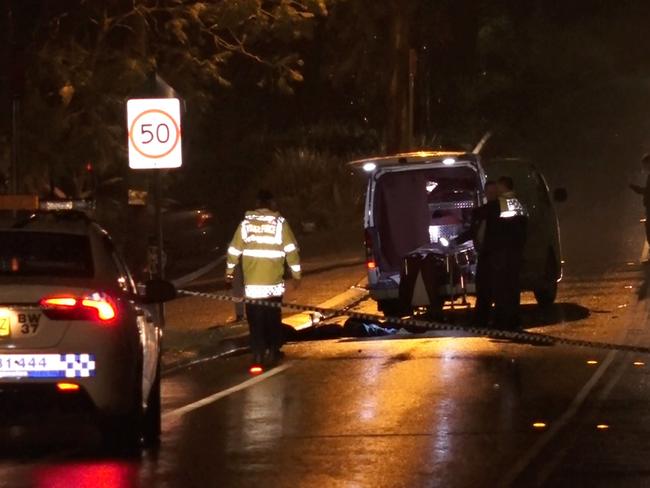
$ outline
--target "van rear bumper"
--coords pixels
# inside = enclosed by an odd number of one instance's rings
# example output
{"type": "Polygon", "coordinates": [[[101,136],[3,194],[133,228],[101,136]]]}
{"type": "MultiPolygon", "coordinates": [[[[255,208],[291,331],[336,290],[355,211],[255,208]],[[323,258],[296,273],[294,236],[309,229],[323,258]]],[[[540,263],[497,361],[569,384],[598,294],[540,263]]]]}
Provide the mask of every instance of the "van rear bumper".
{"type": "MultiPolygon", "coordinates": [[[[370,297],[376,301],[389,300],[395,300],[400,298],[399,293],[399,285],[392,280],[389,282],[380,282],[369,287],[369,291],[370,297]],[[383,287],[379,285],[383,283],[383,287]]],[[[464,288],[459,285],[445,285],[439,288],[440,295],[446,299],[451,299],[455,297],[459,297],[465,295],[476,295],[476,285],[472,282],[466,282],[464,288]]],[[[412,304],[417,306],[421,304],[412,304]]]]}
{"type": "Polygon", "coordinates": [[[371,298],[377,301],[386,300],[393,300],[399,298],[399,283],[390,278],[381,278],[377,281],[373,282],[369,282],[369,293],[371,298]]]}

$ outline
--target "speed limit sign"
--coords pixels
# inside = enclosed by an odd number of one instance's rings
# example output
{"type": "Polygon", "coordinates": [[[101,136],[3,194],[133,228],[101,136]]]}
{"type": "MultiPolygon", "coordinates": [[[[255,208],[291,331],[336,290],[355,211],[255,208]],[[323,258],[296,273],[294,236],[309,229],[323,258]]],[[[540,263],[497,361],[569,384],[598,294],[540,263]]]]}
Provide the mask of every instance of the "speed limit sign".
{"type": "Polygon", "coordinates": [[[162,99],[130,99],[127,103],[128,142],[129,154],[129,167],[133,169],[154,169],[177,168],[182,165],[181,132],[180,103],[178,99],[172,98],[162,99]]]}

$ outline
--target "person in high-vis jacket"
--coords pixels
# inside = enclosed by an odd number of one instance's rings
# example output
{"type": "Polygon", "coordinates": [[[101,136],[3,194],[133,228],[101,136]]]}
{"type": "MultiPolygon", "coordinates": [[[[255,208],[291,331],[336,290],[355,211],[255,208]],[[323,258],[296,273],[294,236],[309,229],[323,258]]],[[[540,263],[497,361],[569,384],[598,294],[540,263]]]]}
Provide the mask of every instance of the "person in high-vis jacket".
{"type": "MultiPolygon", "coordinates": [[[[236,266],[241,260],[244,282],[244,293],[246,298],[281,303],[285,290],[284,274],[286,262],[290,270],[296,287],[301,279],[301,270],[298,246],[293,233],[288,223],[276,210],[276,206],[272,193],[262,190],[258,193],[257,208],[252,211],[248,211],[236,230],[227,253],[226,283],[232,283],[236,266]]],[[[246,304],[246,313],[250,331],[250,338],[254,365],[273,364],[281,358],[282,335],[281,308],[261,305],[246,304]]]]}

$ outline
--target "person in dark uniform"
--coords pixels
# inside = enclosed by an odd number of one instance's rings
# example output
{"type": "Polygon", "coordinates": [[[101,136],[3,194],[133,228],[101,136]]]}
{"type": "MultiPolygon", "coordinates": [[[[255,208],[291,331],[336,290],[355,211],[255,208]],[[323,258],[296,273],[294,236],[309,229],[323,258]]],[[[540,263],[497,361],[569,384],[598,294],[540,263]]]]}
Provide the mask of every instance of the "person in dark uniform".
{"type": "Polygon", "coordinates": [[[645,154],[642,159],[642,166],[644,171],[648,174],[645,187],[640,186],[635,184],[631,184],[630,187],[634,192],[643,196],[643,202],[646,212],[646,220],[645,224],[646,234],[646,239],[650,245],[650,174],[650,154],[645,154]]]}
{"type": "Polygon", "coordinates": [[[494,300],[494,290],[492,274],[493,265],[492,258],[496,247],[496,238],[495,233],[500,212],[498,198],[497,182],[489,181],[485,184],[484,190],[487,202],[475,209],[472,215],[472,222],[469,230],[462,234],[456,239],[456,243],[462,243],[472,239],[477,253],[475,324],[481,327],[489,326],[492,307],[494,300]]]}
{"type": "Polygon", "coordinates": [[[494,249],[491,257],[495,310],[495,321],[497,327],[505,329],[515,329],[520,327],[520,296],[521,290],[520,277],[527,234],[528,214],[526,209],[516,196],[512,178],[505,176],[499,179],[497,185],[499,193],[499,215],[494,226],[494,249]]]}

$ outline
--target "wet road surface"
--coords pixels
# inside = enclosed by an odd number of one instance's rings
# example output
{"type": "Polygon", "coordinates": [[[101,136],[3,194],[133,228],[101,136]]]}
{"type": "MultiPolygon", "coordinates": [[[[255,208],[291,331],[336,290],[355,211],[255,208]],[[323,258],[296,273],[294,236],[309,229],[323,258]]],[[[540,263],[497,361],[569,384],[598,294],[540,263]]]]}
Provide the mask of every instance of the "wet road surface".
{"type": "MultiPolygon", "coordinates": [[[[286,346],[287,359],[281,367],[251,379],[247,374],[248,355],[206,362],[164,378],[164,429],[161,448],[135,456],[103,455],[92,432],[76,427],[56,432],[44,443],[41,432],[8,431],[0,469],[0,486],[164,487],[249,486],[405,487],[420,486],[580,486],[635,486],[648,477],[645,432],[650,431],[650,415],[647,406],[650,357],[599,350],[536,346],[467,336],[431,334],[381,338],[301,342],[286,346]]],[[[637,302],[637,290],[643,285],[643,267],[618,260],[599,271],[568,273],[557,307],[543,314],[531,304],[524,307],[527,325],[542,333],[620,342],[650,344],[645,327],[647,312],[645,301],[637,302]]]]}
{"type": "MultiPolygon", "coordinates": [[[[460,334],[430,333],[376,338],[300,342],[287,345],[285,363],[255,379],[247,375],[248,355],[204,362],[166,376],[163,381],[164,421],[160,448],[116,456],[102,451],[92,427],[65,422],[46,428],[12,428],[1,432],[0,487],[117,487],[345,487],[650,486],[647,439],[650,432],[650,357],[623,352],[499,341],[460,334]]],[[[636,226],[606,252],[571,255],[557,305],[543,312],[525,295],[524,318],[528,330],[565,337],[650,346],[650,333],[647,326],[646,267],[640,265],[641,229],[636,226]]]]}

